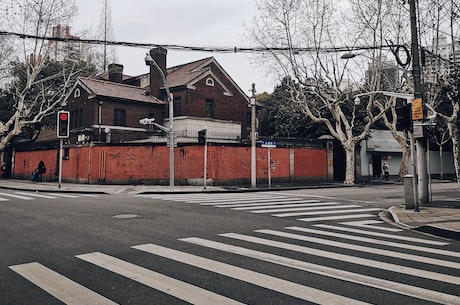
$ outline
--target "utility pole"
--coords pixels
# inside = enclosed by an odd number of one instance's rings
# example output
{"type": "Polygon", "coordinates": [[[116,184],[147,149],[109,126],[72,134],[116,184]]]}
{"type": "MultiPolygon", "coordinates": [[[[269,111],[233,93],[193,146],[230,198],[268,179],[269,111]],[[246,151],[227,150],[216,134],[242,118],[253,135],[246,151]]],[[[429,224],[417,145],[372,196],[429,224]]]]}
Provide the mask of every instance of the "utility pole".
{"type": "MultiPolygon", "coordinates": [[[[418,35],[416,9],[416,0],[409,0],[411,32],[411,38],[412,68],[412,73],[414,84],[414,99],[422,99],[422,112],[423,110],[423,90],[421,80],[420,51],[419,53],[418,35]]],[[[414,176],[414,179],[417,179],[418,185],[417,189],[419,202],[421,204],[426,204],[428,201],[428,185],[426,159],[426,151],[423,126],[419,126],[416,128],[422,128],[421,132],[416,137],[417,173],[417,177],[414,176]]],[[[418,202],[415,202],[416,212],[418,209],[418,202]]]]}
{"type": "Polygon", "coordinates": [[[250,100],[251,112],[251,186],[252,188],[256,188],[256,99],[255,95],[256,91],[255,86],[255,82],[254,84],[253,82],[251,91],[252,93],[250,100]]]}

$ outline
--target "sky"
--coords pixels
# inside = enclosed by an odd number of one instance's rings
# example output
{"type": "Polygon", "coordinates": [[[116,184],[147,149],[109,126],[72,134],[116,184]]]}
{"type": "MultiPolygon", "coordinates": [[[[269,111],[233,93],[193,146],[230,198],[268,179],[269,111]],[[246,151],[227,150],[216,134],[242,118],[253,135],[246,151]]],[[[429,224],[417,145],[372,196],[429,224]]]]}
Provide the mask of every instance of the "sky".
{"type": "MultiPolygon", "coordinates": [[[[256,0],[170,0],[166,1],[156,0],[108,0],[111,7],[112,27],[115,41],[120,41],[168,45],[173,44],[189,46],[222,47],[247,47],[253,45],[247,36],[248,30],[256,14],[256,0]]],[[[250,95],[251,85],[255,82],[257,93],[272,92],[277,83],[276,78],[267,74],[266,70],[258,64],[254,54],[246,53],[214,53],[168,50],[167,65],[169,67],[213,56],[246,94],[250,95]]],[[[93,33],[97,32],[104,0],[76,0],[78,14],[74,19],[72,26],[72,33],[77,34],[87,30],[93,33]]],[[[138,75],[148,72],[144,59],[147,49],[127,47],[117,47],[116,52],[119,63],[124,66],[124,73],[128,75],[138,75]]]]}

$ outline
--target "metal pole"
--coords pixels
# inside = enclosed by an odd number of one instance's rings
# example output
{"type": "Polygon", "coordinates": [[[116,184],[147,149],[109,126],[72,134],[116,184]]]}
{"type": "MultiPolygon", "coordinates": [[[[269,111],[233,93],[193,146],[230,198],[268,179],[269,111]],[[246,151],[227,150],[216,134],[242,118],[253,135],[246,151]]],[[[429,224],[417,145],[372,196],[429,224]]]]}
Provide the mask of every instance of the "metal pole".
{"type": "Polygon", "coordinates": [[[62,172],[62,160],[63,144],[63,140],[64,139],[60,138],[59,159],[59,167],[58,182],[58,186],[59,190],[61,188],[62,172]]]}
{"type": "Polygon", "coordinates": [[[203,177],[204,189],[206,189],[207,185],[207,128],[205,125],[205,136],[204,153],[204,173],[203,177]]]}
{"type": "MultiPolygon", "coordinates": [[[[419,54],[418,35],[417,29],[416,2],[415,0],[409,0],[411,33],[411,48],[413,64],[412,65],[412,74],[414,82],[414,98],[423,98],[423,90],[421,82],[421,70],[419,54]]],[[[426,204],[428,201],[428,187],[427,182],[426,159],[426,150],[425,150],[423,137],[421,137],[416,139],[417,155],[418,183],[418,196],[421,204],[426,204]]]]}
{"type": "Polygon", "coordinates": [[[251,186],[252,188],[256,188],[256,131],[255,133],[256,127],[256,108],[255,91],[256,93],[255,87],[255,83],[253,83],[252,86],[251,106],[251,186]]]}
{"type": "Polygon", "coordinates": [[[173,109],[173,94],[169,93],[168,97],[169,101],[169,119],[170,123],[169,134],[169,141],[170,161],[170,189],[171,191],[174,187],[174,141],[173,120],[173,114],[174,116],[173,109]]]}
{"type": "Polygon", "coordinates": [[[270,151],[271,153],[271,149],[272,148],[268,147],[268,185],[270,189],[271,187],[271,156],[270,151]]]}
{"type": "Polygon", "coordinates": [[[413,173],[412,186],[413,190],[414,206],[414,211],[419,212],[418,198],[417,183],[417,171],[416,162],[415,157],[416,159],[415,153],[414,140],[413,133],[411,130],[410,135],[410,142],[411,154],[411,158],[413,173]]]}

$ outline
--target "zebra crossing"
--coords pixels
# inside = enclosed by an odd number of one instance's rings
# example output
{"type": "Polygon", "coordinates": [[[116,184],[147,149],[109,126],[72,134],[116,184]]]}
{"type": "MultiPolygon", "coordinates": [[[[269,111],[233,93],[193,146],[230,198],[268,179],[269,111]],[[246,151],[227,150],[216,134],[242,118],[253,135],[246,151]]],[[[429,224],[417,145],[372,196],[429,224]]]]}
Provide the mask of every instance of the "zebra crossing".
{"type": "MultiPolygon", "coordinates": [[[[153,262],[149,267],[139,265],[131,261],[131,256],[121,257],[115,253],[92,252],[74,255],[81,265],[78,269],[88,277],[93,276],[86,268],[95,267],[130,281],[138,283],[172,297],[166,304],[174,304],[174,298],[193,304],[238,304],[269,303],[253,297],[252,289],[263,288],[280,295],[282,299],[289,298],[320,304],[383,304],[378,295],[385,294],[385,303],[398,304],[419,304],[420,300],[443,304],[460,304],[460,275],[460,253],[449,249],[449,242],[445,240],[409,236],[399,232],[387,232],[377,229],[357,229],[354,225],[340,224],[334,225],[314,224],[308,227],[294,226],[277,229],[258,229],[245,234],[233,232],[218,234],[209,238],[195,236],[180,238],[167,246],[155,243],[148,243],[131,246],[128,252],[142,256],[142,262],[153,262]],[[173,276],[154,263],[158,259],[165,259],[172,263],[190,266],[196,272],[173,276]],[[225,281],[236,281],[250,284],[245,291],[232,291],[233,287],[225,281]],[[221,281],[217,288],[207,289],[202,277],[193,275],[202,272],[208,272],[205,282],[221,281]],[[282,275],[297,271],[294,275],[281,277],[269,273],[270,266],[283,267],[282,275]],[[329,283],[318,288],[307,280],[316,276],[329,283]],[[246,264],[248,258],[264,264],[259,267],[248,268],[246,264]],[[350,284],[354,289],[338,292],[336,288],[350,284]],[[371,294],[361,294],[360,290],[370,290],[371,294]],[[340,262],[352,267],[340,268],[340,262]],[[230,258],[220,254],[231,254],[230,258]]],[[[66,304],[116,304],[112,295],[103,295],[93,287],[86,287],[38,262],[9,266],[11,270],[66,304]]],[[[161,304],[154,300],[146,300],[147,304],[161,304]]],[[[277,304],[276,300],[270,299],[270,304],[277,304]]]]}
{"type": "Polygon", "coordinates": [[[348,220],[368,218],[375,218],[375,214],[383,209],[364,207],[359,204],[340,203],[332,198],[304,195],[293,195],[278,193],[250,193],[238,194],[220,193],[218,194],[160,194],[136,195],[138,196],[161,200],[168,200],[221,208],[226,208],[238,211],[245,211],[257,214],[268,214],[274,217],[284,218],[286,217],[295,218],[300,221],[312,223],[317,222],[337,220],[348,220]]]}
{"type": "Polygon", "coordinates": [[[25,201],[40,199],[56,199],[68,198],[91,197],[100,197],[96,194],[74,194],[54,192],[53,193],[41,192],[32,192],[17,191],[13,192],[0,192],[0,202],[10,201],[14,199],[27,200],[25,201]]]}

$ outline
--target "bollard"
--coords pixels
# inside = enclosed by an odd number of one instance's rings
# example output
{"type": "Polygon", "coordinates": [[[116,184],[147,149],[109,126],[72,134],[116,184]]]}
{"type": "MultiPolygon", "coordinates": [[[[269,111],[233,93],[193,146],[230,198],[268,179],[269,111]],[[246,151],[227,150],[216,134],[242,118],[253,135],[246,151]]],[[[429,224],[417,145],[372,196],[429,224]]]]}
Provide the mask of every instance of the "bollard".
{"type": "Polygon", "coordinates": [[[405,207],[405,209],[414,209],[414,198],[413,179],[413,175],[405,175],[404,178],[405,207]]]}

